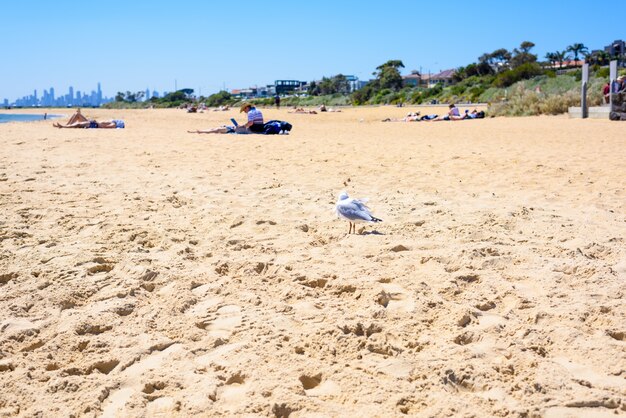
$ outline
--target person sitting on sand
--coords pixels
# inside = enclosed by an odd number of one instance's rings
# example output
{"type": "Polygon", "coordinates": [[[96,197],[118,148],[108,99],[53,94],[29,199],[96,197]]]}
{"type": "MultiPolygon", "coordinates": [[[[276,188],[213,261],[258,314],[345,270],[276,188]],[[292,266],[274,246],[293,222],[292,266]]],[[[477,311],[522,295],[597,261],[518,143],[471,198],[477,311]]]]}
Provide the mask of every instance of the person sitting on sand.
{"type": "Polygon", "coordinates": [[[244,103],[241,108],[241,112],[246,111],[248,114],[248,122],[244,125],[238,125],[235,119],[231,119],[234,125],[230,126],[223,125],[219,127],[202,130],[188,130],[188,133],[207,134],[228,134],[232,133],[237,134],[263,133],[264,129],[264,125],[261,112],[257,110],[249,103],[244,103]],[[259,119],[260,114],[260,123],[255,123],[254,121],[259,119]],[[254,114],[250,115],[255,110],[259,115],[254,114]]]}
{"type": "Polygon", "coordinates": [[[248,122],[243,126],[253,133],[259,133],[263,132],[264,128],[264,122],[262,112],[258,110],[250,103],[244,103],[240,108],[240,113],[244,112],[247,113],[248,118],[248,122]]]}
{"type": "Polygon", "coordinates": [[[448,113],[443,119],[444,120],[461,120],[464,118],[460,116],[460,112],[458,108],[455,104],[451,104],[450,103],[449,108],[450,109],[448,113]]]}
{"type": "Polygon", "coordinates": [[[450,104],[448,113],[444,116],[443,117],[430,120],[431,122],[446,121],[459,121],[465,119],[465,116],[461,116],[460,113],[459,109],[457,108],[455,104],[450,104]]]}
{"type": "Polygon", "coordinates": [[[84,120],[86,121],[81,121],[67,124],[63,125],[59,123],[54,123],[53,126],[59,128],[87,128],[114,129],[118,128],[119,129],[125,128],[125,124],[123,120],[111,120],[99,122],[95,120],[84,120]]]}

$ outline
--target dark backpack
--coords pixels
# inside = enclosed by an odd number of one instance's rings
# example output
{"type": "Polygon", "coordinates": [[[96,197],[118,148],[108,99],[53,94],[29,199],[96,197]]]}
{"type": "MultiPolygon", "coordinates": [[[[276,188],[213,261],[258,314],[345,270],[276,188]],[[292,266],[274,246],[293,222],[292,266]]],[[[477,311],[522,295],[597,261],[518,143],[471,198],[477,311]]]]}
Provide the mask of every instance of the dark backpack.
{"type": "Polygon", "coordinates": [[[263,134],[270,135],[285,133],[291,131],[292,127],[290,123],[282,121],[274,120],[270,120],[264,124],[263,134]]]}

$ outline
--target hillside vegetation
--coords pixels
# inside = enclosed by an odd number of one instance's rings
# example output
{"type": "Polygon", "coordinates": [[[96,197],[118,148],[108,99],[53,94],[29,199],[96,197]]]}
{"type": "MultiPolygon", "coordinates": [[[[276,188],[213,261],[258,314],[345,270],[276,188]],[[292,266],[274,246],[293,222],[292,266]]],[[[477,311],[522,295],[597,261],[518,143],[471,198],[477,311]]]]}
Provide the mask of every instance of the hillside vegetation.
{"type": "MultiPolygon", "coordinates": [[[[430,87],[406,85],[400,71],[405,65],[399,60],[390,60],[376,68],[373,79],[356,91],[350,92],[349,78],[341,74],[310,82],[306,93],[300,93],[281,97],[281,105],[317,107],[323,104],[330,106],[396,104],[467,103],[489,103],[489,115],[522,116],[544,114],[559,114],[567,112],[569,106],[580,106],[582,73],[580,67],[579,55],[583,56],[588,63],[592,64],[588,86],[588,105],[595,106],[602,104],[602,87],[608,80],[609,73],[607,65],[611,59],[621,59],[625,57],[611,57],[602,50],[589,54],[587,48],[581,43],[572,44],[564,50],[546,54],[546,61],[539,61],[537,56],[531,52],[535,44],[525,40],[519,47],[509,51],[503,48],[481,55],[476,62],[456,69],[453,82],[446,86],[440,83],[430,87]]],[[[192,89],[183,89],[159,98],[152,98],[146,101],[140,101],[143,93],[118,93],[115,102],[105,105],[110,108],[125,107],[179,107],[202,103],[209,107],[226,106],[236,106],[243,101],[224,90],[207,97],[195,97],[192,89]]],[[[274,98],[253,98],[249,100],[259,106],[274,106],[274,98]]]]}

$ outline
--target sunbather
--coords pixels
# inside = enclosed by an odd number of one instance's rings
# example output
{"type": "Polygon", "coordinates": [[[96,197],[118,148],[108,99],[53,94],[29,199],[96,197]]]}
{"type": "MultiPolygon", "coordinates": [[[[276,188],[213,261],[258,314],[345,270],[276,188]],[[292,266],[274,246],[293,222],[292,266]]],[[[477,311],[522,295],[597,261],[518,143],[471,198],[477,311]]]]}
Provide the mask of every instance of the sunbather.
{"type": "Polygon", "coordinates": [[[420,111],[415,113],[409,113],[406,117],[398,119],[387,118],[382,120],[384,122],[413,122],[426,121],[431,120],[437,118],[438,115],[427,115],[419,116],[421,115],[420,111]]]}
{"type": "Polygon", "coordinates": [[[384,122],[414,122],[419,121],[419,118],[420,112],[414,113],[410,112],[403,118],[388,118],[381,120],[384,122]]]}
{"type": "Polygon", "coordinates": [[[294,110],[287,112],[289,113],[293,113],[310,114],[316,114],[318,113],[314,110],[307,110],[303,108],[295,108],[294,110]]]}
{"type": "Polygon", "coordinates": [[[83,115],[82,116],[81,109],[77,108],[76,112],[71,116],[67,123],[68,126],[77,122],[85,122],[89,120],[83,115]]]}
{"type": "Polygon", "coordinates": [[[63,125],[59,123],[54,123],[53,126],[59,128],[95,128],[106,129],[125,128],[125,124],[123,120],[111,120],[99,122],[95,120],[86,120],[84,121],[80,121],[63,125]]]}
{"type": "Polygon", "coordinates": [[[208,134],[227,134],[232,133],[245,134],[250,133],[245,127],[241,126],[236,127],[232,126],[224,126],[226,125],[220,127],[203,130],[188,130],[187,133],[208,134]]]}
{"type": "Polygon", "coordinates": [[[483,111],[477,111],[477,109],[475,109],[471,112],[468,111],[470,110],[465,110],[465,114],[463,117],[463,119],[480,119],[485,117],[485,112],[483,111]]]}

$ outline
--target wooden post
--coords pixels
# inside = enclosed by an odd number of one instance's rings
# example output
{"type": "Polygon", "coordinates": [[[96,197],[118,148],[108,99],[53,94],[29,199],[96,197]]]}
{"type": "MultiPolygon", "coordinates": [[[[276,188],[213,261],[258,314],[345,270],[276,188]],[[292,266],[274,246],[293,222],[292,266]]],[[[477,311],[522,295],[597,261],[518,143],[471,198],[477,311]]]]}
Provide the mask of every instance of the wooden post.
{"type": "Polygon", "coordinates": [[[582,69],[582,77],[581,100],[581,116],[583,119],[588,117],[587,94],[588,83],[589,75],[589,64],[584,62],[582,69]]]}

